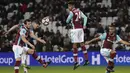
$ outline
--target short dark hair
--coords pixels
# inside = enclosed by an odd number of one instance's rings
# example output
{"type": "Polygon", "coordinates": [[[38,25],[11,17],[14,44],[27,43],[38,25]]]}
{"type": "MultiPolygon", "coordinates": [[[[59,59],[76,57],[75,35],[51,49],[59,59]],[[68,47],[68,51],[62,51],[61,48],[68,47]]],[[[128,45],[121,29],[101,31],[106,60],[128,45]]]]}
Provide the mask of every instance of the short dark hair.
{"type": "Polygon", "coordinates": [[[25,25],[27,22],[31,22],[31,20],[30,19],[26,19],[24,22],[25,25]]]}
{"type": "Polygon", "coordinates": [[[75,5],[75,2],[73,1],[69,1],[68,4],[75,5]]]}
{"type": "Polygon", "coordinates": [[[114,23],[111,23],[112,24],[108,26],[110,27],[116,27],[114,23]]]}
{"type": "Polygon", "coordinates": [[[40,21],[36,20],[34,22],[39,25],[40,25],[40,21]]]}

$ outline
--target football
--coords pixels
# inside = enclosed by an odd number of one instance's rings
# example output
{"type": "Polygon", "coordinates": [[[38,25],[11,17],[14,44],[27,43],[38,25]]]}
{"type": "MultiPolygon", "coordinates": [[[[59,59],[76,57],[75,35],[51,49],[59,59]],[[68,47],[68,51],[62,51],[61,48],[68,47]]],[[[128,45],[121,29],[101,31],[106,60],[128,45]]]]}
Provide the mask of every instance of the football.
{"type": "Polygon", "coordinates": [[[49,25],[49,17],[46,17],[42,19],[42,24],[46,25],[45,26],[49,25]]]}

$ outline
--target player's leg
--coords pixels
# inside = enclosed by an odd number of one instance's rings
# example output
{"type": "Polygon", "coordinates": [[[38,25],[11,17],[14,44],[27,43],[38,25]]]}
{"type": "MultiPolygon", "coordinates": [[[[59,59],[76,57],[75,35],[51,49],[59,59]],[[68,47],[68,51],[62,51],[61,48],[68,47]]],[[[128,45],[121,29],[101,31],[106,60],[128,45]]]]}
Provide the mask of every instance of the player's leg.
{"type": "Polygon", "coordinates": [[[84,55],[85,61],[84,66],[89,64],[88,57],[87,50],[84,44],[85,43],[81,43],[80,45],[82,49],[84,55]]]}
{"type": "Polygon", "coordinates": [[[73,52],[74,62],[77,63],[78,61],[78,53],[77,44],[75,42],[73,45],[73,52]]]}
{"type": "MultiPolygon", "coordinates": [[[[115,59],[113,58],[114,59],[110,59],[111,55],[111,53],[113,53],[113,51],[114,50],[104,48],[100,50],[101,54],[103,55],[106,60],[108,64],[107,68],[105,69],[107,70],[106,73],[114,72],[113,68],[114,64],[113,60],[115,59]]],[[[112,58],[114,55],[115,54],[113,54],[112,58]]]]}
{"type": "Polygon", "coordinates": [[[15,63],[14,69],[15,73],[19,73],[19,67],[21,63],[21,55],[23,50],[20,46],[14,45],[13,46],[13,50],[15,57],[16,62],[15,63]]]}
{"type": "Polygon", "coordinates": [[[22,55],[21,62],[22,60],[22,66],[24,70],[24,73],[28,73],[28,69],[32,68],[27,65],[28,57],[28,55],[25,51],[22,55]]]}
{"type": "Polygon", "coordinates": [[[24,69],[25,72],[27,67],[28,70],[29,69],[31,68],[27,65],[28,55],[26,49],[26,47],[23,47],[24,51],[22,55],[22,61],[21,59],[22,63],[22,66],[24,69]]]}
{"type": "Polygon", "coordinates": [[[26,67],[26,63],[25,65],[26,61],[25,63],[26,59],[26,53],[24,52],[21,57],[22,64],[23,70],[24,68],[24,73],[28,73],[28,71],[26,67]]]}
{"type": "Polygon", "coordinates": [[[21,63],[21,59],[19,58],[17,58],[15,64],[15,68],[14,66],[15,73],[19,73],[19,67],[21,63]]]}
{"type": "Polygon", "coordinates": [[[32,57],[36,60],[42,65],[44,65],[42,66],[46,68],[51,62],[52,61],[47,62],[43,61],[40,57],[40,56],[37,55],[35,50],[31,49],[30,49],[26,47],[25,50],[26,48],[27,53],[32,54],[32,57]]]}
{"type": "Polygon", "coordinates": [[[25,65],[26,57],[26,56],[25,52],[24,52],[21,57],[22,64],[25,65]]]}
{"type": "Polygon", "coordinates": [[[73,55],[75,64],[74,62],[74,69],[73,67],[74,70],[79,67],[78,58],[78,53],[77,44],[75,42],[73,45],[73,55]]]}
{"type": "Polygon", "coordinates": [[[32,68],[28,66],[27,63],[29,59],[27,52],[26,55],[25,64],[27,69],[31,69],[32,68]]]}
{"type": "MultiPolygon", "coordinates": [[[[104,57],[107,63],[109,62],[109,57],[105,57],[104,55],[104,57]]],[[[109,73],[111,72],[106,69],[106,72],[104,73],[109,73]]]]}
{"type": "Polygon", "coordinates": [[[116,55],[116,51],[112,50],[111,49],[110,56],[108,63],[107,70],[113,72],[115,71],[113,70],[114,68],[114,58],[116,55]]]}

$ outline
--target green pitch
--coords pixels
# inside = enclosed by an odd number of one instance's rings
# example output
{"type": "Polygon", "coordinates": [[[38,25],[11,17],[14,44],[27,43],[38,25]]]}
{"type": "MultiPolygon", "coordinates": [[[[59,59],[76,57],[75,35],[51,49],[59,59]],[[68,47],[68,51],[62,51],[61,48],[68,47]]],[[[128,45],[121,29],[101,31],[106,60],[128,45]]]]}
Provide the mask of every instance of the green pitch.
{"type": "MultiPolygon", "coordinates": [[[[74,67],[70,66],[50,66],[47,68],[46,69],[42,67],[38,66],[39,67],[31,67],[31,70],[30,68],[29,73],[105,73],[105,66],[90,66],[84,67],[82,66],[75,70],[71,69],[74,67]]],[[[113,73],[130,73],[130,66],[118,66],[115,68],[115,72],[113,73]]],[[[0,67],[0,73],[14,73],[14,71],[13,67],[0,67]]],[[[24,73],[22,68],[20,68],[20,73],[24,73]]]]}

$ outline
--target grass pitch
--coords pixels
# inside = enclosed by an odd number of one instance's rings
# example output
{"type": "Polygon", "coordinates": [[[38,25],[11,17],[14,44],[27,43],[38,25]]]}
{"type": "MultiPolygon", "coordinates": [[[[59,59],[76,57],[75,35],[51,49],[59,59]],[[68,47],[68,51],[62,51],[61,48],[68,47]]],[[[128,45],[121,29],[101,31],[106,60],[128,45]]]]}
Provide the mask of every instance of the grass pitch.
{"type": "MultiPolygon", "coordinates": [[[[74,70],[73,71],[73,66],[49,66],[48,68],[44,68],[39,66],[32,66],[30,70],[29,69],[29,73],[105,73],[105,66],[85,66],[87,67],[80,66],[78,69],[74,70]]],[[[115,72],[113,73],[130,73],[130,66],[116,66],[115,68],[115,72]]],[[[14,73],[14,68],[12,67],[0,67],[0,73],[14,73]]],[[[22,67],[20,69],[20,73],[24,73],[22,67]]]]}

